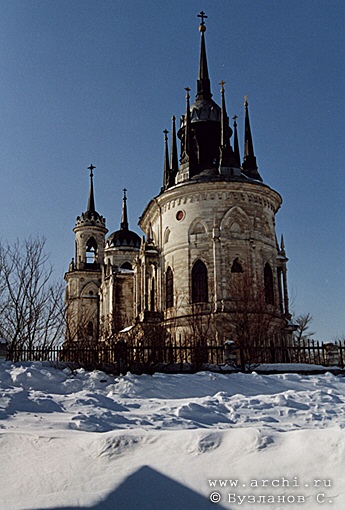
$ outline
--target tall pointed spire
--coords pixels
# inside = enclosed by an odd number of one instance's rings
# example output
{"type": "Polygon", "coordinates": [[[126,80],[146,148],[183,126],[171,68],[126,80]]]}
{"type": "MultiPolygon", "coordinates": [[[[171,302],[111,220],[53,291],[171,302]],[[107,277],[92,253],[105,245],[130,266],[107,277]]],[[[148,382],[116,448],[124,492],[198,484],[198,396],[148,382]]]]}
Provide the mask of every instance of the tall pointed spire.
{"type": "Polygon", "coordinates": [[[285,245],[283,233],[281,236],[281,241],[280,252],[282,256],[286,257],[285,245]]]}
{"type": "Polygon", "coordinates": [[[190,88],[186,86],[186,114],[182,117],[181,138],[181,147],[182,151],[181,158],[181,164],[189,163],[189,167],[191,164],[191,125],[190,102],[190,88]]]}
{"type": "Polygon", "coordinates": [[[163,132],[164,134],[164,163],[163,184],[163,188],[166,189],[169,185],[169,177],[170,171],[169,162],[168,141],[168,130],[165,129],[163,132]]]}
{"type": "Polygon", "coordinates": [[[90,171],[90,185],[88,201],[87,208],[87,212],[94,213],[95,211],[94,188],[93,190],[93,171],[96,167],[91,164],[90,165],[88,168],[90,171]]]}
{"type": "Polygon", "coordinates": [[[245,100],[244,104],[245,108],[245,127],[244,150],[244,159],[242,167],[243,167],[243,173],[248,177],[253,179],[263,181],[258,171],[258,167],[256,162],[256,158],[254,152],[251,130],[250,123],[248,107],[248,96],[245,96],[245,100]]]}
{"type": "Polygon", "coordinates": [[[122,230],[128,230],[129,225],[128,224],[127,205],[127,198],[126,194],[127,190],[128,189],[124,188],[123,191],[124,192],[122,206],[122,212],[120,228],[122,230]]]}
{"type": "Polygon", "coordinates": [[[175,119],[175,116],[172,116],[172,129],[171,150],[170,160],[171,180],[170,185],[174,185],[175,183],[175,177],[178,171],[178,160],[177,143],[175,119]]]}
{"type": "Polygon", "coordinates": [[[201,35],[200,53],[199,68],[197,84],[197,92],[196,99],[209,99],[212,97],[208,69],[206,52],[205,37],[204,35],[206,30],[205,22],[204,21],[207,17],[203,10],[197,16],[202,19],[199,28],[201,35]]]}
{"type": "Polygon", "coordinates": [[[225,96],[225,91],[224,87],[225,83],[223,80],[220,82],[221,88],[221,147],[225,147],[229,140],[229,136],[231,136],[232,132],[231,128],[229,126],[229,120],[226,109],[225,96]]]}
{"type": "Polygon", "coordinates": [[[236,116],[238,115],[234,115],[233,119],[234,121],[233,128],[234,126],[234,153],[236,162],[240,168],[240,157],[239,144],[237,127],[237,123],[236,121],[238,117],[236,116]]]}
{"type": "Polygon", "coordinates": [[[236,161],[233,150],[230,143],[230,138],[232,134],[232,130],[229,124],[229,119],[227,113],[225,99],[225,91],[224,86],[225,82],[223,80],[220,82],[221,88],[221,116],[220,151],[219,172],[222,174],[240,176],[239,166],[236,161]],[[235,173],[235,168],[239,169],[235,173]]]}

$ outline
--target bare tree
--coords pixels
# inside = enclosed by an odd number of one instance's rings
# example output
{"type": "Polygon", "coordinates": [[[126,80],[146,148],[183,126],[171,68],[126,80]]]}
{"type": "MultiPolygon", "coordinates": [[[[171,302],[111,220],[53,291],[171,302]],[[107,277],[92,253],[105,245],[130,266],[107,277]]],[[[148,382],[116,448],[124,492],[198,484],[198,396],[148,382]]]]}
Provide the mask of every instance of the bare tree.
{"type": "Polygon", "coordinates": [[[265,361],[284,361],[275,359],[276,348],[279,343],[285,323],[285,321],[281,316],[273,303],[267,303],[264,286],[263,282],[254,282],[249,273],[235,273],[231,283],[231,293],[232,299],[225,312],[223,320],[226,324],[222,324],[225,332],[227,330],[230,337],[235,343],[237,351],[237,360],[232,363],[243,371],[250,369],[265,361]]]}
{"type": "Polygon", "coordinates": [[[315,335],[315,332],[310,331],[310,325],[313,319],[312,315],[309,313],[305,313],[307,314],[302,314],[296,317],[294,321],[297,326],[297,328],[294,334],[294,341],[297,346],[299,346],[304,342],[310,339],[315,335]]]}
{"type": "Polygon", "coordinates": [[[184,342],[185,346],[189,346],[191,349],[191,353],[190,360],[192,367],[198,370],[203,364],[208,362],[208,348],[209,340],[215,336],[214,322],[214,318],[209,304],[205,303],[197,303],[191,305],[191,313],[186,317],[187,325],[184,334],[184,342]]]}
{"type": "Polygon", "coordinates": [[[52,278],[53,270],[48,257],[44,250],[45,246],[45,240],[41,238],[29,238],[21,243],[17,240],[12,246],[6,243],[0,243],[0,335],[9,342],[10,356],[18,349],[38,347],[42,349],[47,349],[60,343],[63,337],[64,323],[62,312],[64,287],[63,282],[53,283],[52,278]]]}

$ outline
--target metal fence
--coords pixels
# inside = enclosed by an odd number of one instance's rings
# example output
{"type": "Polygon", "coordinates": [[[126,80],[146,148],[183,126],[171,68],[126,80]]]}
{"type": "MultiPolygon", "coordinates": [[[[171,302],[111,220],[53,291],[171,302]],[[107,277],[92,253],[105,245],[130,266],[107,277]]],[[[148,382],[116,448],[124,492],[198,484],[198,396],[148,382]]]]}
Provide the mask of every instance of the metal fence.
{"type": "Polygon", "coordinates": [[[136,345],[130,345],[123,341],[116,342],[110,345],[99,343],[93,346],[74,345],[48,348],[9,348],[7,359],[13,361],[45,361],[70,363],[90,369],[101,369],[116,373],[125,373],[129,371],[136,373],[152,373],[156,371],[196,371],[211,365],[221,368],[227,365],[231,365],[242,370],[249,370],[262,363],[303,363],[344,368],[344,344],[340,342],[326,343],[310,340],[301,342],[297,345],[287,345],[283,343],[279,345],[239,347],[235,344],[229,345],[225,344],[220,345],[215,341],[209,341],[204,344],[195,342],[191,343],[184,339],[180,338],[172,342],[168,342],[163,345],[140,343],[136,345]]]}

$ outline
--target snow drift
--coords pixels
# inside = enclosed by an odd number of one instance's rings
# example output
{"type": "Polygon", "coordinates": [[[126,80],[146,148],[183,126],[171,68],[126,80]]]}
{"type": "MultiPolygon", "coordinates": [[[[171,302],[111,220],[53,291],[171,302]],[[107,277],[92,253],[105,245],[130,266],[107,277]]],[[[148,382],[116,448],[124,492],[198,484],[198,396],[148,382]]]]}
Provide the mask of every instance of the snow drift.
{"type": "Polygon", "coordinates": [[[323,375],[299,375],[292,373],[276,375],[203,373],[176,375],[109,376],[101,372],[58,370],[42,363],[13,364],[4,361],[0,365],[0,470],[1,510],[68,509],[158,510],[195,509],[303,508],[313,510],[320,508],[345,509],[345,484],[343,472],[345,457],[345,378],[327,373],[323,375]]]}

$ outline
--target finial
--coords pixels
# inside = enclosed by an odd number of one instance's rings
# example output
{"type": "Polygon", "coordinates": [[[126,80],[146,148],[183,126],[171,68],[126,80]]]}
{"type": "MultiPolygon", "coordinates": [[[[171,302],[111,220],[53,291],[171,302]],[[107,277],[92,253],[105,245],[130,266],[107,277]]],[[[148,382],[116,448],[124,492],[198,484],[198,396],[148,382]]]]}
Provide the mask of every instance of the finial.
{"type": "Polygon", "coordinates": [[[120,227],[121,230],[128,230],[129,225],[128,223],[127,204],[126,206],[127,197],[126,192],[127,194],[127,190],[125,187],[123,190],[124,196],[123,194],[122,211],[120,227]]]}
{"type": "Polygon", "coordinates": [[[188,87],[185,88],[186,92],[186,99],[189,99],[190,98],[190,94],[189,93],[191,89],[188,87]]]}
{"type": "Polygon", "coordinates": [[[220,92],[223,93],[224,93],[225,89],[224,90],[224,86],[226,82],[223,80],[221,80],[219,84],[221,85],[221,88],[220,92]]]}
{"type": "Polygon", "coordinates": [[[239,116],[235,115],[232,118],[234,121],[233,125],[234,129],[234,151],[236,163],[239,168],[241,166],[240,159],[240,154],[238,136],[237,127],[237,123],[236,121],[238,117],[239,116]]]}
{"type": "Polygon", "coordinates": [[[176,129],[175,121],[176,119],[174,115],[173,115],[171,121],[172,119],[172,127],[171,144],[170,165],[170,171],[169,184],[174,186],[175,182],[175,178],[178,171],[178,157],[177,150],[176,129]]]}
{"type": "Polygon", "coordinates": [[[90,164],[91,165],[87,168],[90,170],[90,177],[93,177],[93,171],[96,167],[94,165],[90,164]]]}
{"type": "Polygon", "coordinates": [[[96,167],[94,165],[90,164],[91,165],[87,168],[90,170],[90,186],[89,195],[88,199],[87,212],[94,213],[95,211],[94,188],[93,190],[93,171],[96,167]]]}
{"type": "Polygon", "coordinates": [[[168,136],[167,136],[169,132],[166,128],[164,131],[163,129],[164,137],[164,162],[163,183],[163,189],[167,188],[169,184],[169,178],[170,170],[169,163],[168,142],[168,136]]]}
{"type": "Polygon", "coordinates": [[[249,116],[248,101],[248,96],[244,96],[245,116],[245,122],[244,145],[244,158],[242,166],[243,172],[249,178],[257,180],[262,181],[262,179],[258,171],[258,168],[254,151],[251,129],[249,116]]]}
{"type": "Polygon", "coordinates": [[[205,32],[206,31],[206,27],[205,24],[204,19],[207,19],[208,17],[203,10],[202,12],[201,10],[200,14],[197,15],[197,17],[201,18],[201,22],[199,27],[199,31],[201,32],[205,32]]]}

